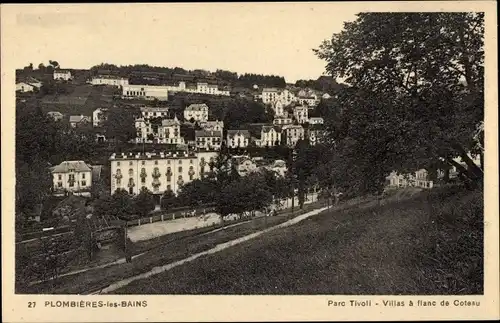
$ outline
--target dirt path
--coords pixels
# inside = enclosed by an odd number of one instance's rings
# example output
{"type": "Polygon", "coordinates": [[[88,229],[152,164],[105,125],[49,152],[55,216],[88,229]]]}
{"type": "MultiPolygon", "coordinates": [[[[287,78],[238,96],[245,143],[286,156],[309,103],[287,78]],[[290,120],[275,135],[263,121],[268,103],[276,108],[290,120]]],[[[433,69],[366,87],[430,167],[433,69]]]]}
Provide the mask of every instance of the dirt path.
{"type": "Polygon", "coordinates": [[[293,225],[303,220],[327,210],[327,207],[323,207],[298,216],[290,220],[275,226],[227,242],[220,244],[213,248],[193,255],[187,258],[162,266],[156,267],[149,271],[126,279],[121,280],[115,283],[111,284],[107,287],[97,292],[91,294],[105,294],[121,288],[129,284],[134,281],[146,278],[169,270],[173,268],[196,259],[203,256],[219,252],[230,247],[255,238],[267,232],[293,225]]]}

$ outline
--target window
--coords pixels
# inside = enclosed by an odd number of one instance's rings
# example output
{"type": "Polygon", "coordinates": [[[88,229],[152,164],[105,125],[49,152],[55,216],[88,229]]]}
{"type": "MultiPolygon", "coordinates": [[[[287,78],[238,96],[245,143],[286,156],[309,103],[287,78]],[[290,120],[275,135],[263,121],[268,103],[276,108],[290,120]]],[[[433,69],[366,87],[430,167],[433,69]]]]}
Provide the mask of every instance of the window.
{"type": "Polygon", "coordinates": [[[183,164],[182,163],[182,160],[179,160],[179,165],[183,164]]]}
{"type": "Polygon", "coordinates": [[[141,177],[141,183],[144,184],[146,183],[146,178],[145,177],[141,177]]]}
{"type": "Polygon", "coordinates": [[[132,166],[133,164],[132,160],[131,162],[130,160],[129,165],[132,166]]]}
{"type": "Polygon", "coordinates": [[[58,176],[58,180],[62,180],[62,176],[60,173],[58,176]]]}
{"type": "Polygon", "coordinates": [[[171,191],[171,185],[169,185],[171,184],[167,185],[167,191],[171,191]]]}
{"type": "Polygon", "coordinates": [[[158,165],[158,161],[156,159],[155,161],[155,165],[158,165]]]}
{"type": "Polygon", "coordinates": [[[193,160],[191,158],[190,160],[190,164],[193,164],[193,160]]]}
{"type": "Polygon", "coordinates": [[[57,185],[59,188],[62,187],[62,182],[58,182],[57,185]]]}
{"type": "Polygon", "coordinates": [[[179,167],[178,170],[179,173],[183,172],[182,171],[182,167],[179,167]]]}
{"type": "Polygon", "coordinates": [[[86,181],[83,180],[81,183],[82,186],[86,186],[86,181]]]}
{"type": "Polygon", "coordinates": [[[117,162],[117,166],[120,166],[120,162],[117,162]]]}
{"type": "Polygon", "coordinates": [[[170,160],[167,160],[167,164],[170,165],[170,160]]]}
{"type": "Polygon", "coordinates": [[[141,164],[144,165],[145,165],[145,161],[142,161],[141,164]]]}
{"type": "Polygon", "coordinates": [[[82,179],[85,179],[85,173],[82,173],[82,179]]]}

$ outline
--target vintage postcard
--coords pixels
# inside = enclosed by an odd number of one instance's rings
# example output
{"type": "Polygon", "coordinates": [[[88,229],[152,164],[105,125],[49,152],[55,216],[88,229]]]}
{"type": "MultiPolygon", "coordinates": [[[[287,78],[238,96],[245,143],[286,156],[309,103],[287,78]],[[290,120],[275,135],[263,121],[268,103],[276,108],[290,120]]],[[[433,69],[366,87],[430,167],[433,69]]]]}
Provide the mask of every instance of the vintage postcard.
{"type": "Polygon", "coordinates": [[[74,4],[1,4],[2,194],[2,312],[5,322],[261,321],[428,320],[499,319],[499,271],[497,6],[495,1],[395,1],[391,2],[321,2],[74,4]]]}

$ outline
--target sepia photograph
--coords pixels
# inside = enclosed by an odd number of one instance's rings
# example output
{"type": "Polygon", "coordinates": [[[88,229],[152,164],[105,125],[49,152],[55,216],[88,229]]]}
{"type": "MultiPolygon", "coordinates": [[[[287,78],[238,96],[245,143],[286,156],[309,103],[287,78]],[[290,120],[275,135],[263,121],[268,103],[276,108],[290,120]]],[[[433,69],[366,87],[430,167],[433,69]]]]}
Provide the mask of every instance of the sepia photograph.
{"type": "MultiPolygon", "coordinates": [[[[29,296],[86,296],[231,295],[345,296],[342,301],[324,299],[324,307],[382,308],[413,306],[404,298],[359,299],[347,296],[485,296],[485,191],[498,190],[497,128],[486,128],[485,10],[378,10],[341,2],[321,3],[274,3],[2,5],[2,14],[9,12],[10,47],[2,46],[2,56],[10,50],[9,81],[13,106],[2,104],[2,120],[6,109],[12,110],[13,148],[8,158],[14,173],[1,176],[11,178],[12,209],[2,212],[2,222],[8,217],[12,227],[13,294],[29,296]]],[[[480,299],[450,298],[450,309],[481,307],[480,299]]],[[[27,307],[65,307],[64,298],[45,299],[27,307]]],[[[136,298],[116,306],[144,309],[149,298],[136,298]]],[[[419,298],[417,307],[437,306],[435,298],[419,298]]],[[[498,248],[493,260],[498,271],[498,248]]],[[[488,109],[499,110],[496,101],[488,109]]]]}

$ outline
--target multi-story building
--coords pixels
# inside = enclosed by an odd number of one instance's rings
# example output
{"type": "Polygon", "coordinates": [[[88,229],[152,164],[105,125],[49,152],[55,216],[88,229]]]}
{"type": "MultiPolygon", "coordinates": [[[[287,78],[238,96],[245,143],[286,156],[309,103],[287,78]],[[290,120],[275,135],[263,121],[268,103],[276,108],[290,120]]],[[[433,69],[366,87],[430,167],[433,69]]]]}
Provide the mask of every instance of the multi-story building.
{"type": "Polygon", "coordinates": [[[292,92],[287,89],[268,88],[264,88],[262,92],[262,99],[263,103],[267,104],[271,104],[275,102],[280,102],[285,106],[286,106],[294,102],[296,102],[297,98],[296,97],[292,92]]]}
{"type": "Polygon", "coordinates": [[[324,119],[321,117],[310,117],[308,122],[310,123],[308,124],[314,125],[318,124],[322,125],[324,123],[324,119]]]}
{"type": "Polygon", "coordinates": [[[304,128],[300,125],[287,125],[282,128],[285,144],[291,147],[294,147],[299,140],[303,140],[304,138],[304,128]]]}
{"type": "Polygon", "coordinates": [[[222,121],[217,120],[215,121],[210,121],[200,122],[199,124],[202,129],[208,131],[223,131],[224,127],[224,122],[222,121]]]}
{"type": "Polygon", "coordinates": [[[139,85],[134,85],[128,84],[130,85],[122,85],[122,94],[123,98],[130,99],[136,98],[143,99],[152,100],[157,99],[163,101],[168,100],[168,87],[166,86],[139,85]]]}
{"type": "Polygon", "coordinates": [[[243,148],[248,147],[250,140],[250,132],[247,130],[228,130],[227,133],[227,146],[231,148],[243,148]]]}
{"type": "Polygon", "coordinates": [[[303,105],[299,105],[301,106],[295,106],[293,109],[293,114],[298,123],[303,124],[303,123],[307,123],[309,120],[308,111],[308,107],[303,105]]]}
{"type": "Polygon", "coordinates": [[[106,85],[115,86],[119,87],[129,85],[129,80],[126,78],[119,77],[110,75],[100,75],[92,78],[91,83],[93,85],[106,85]]]}
{"type": "Polygon", "coordinates": [[[319,102],[317,97],[315,96],[311,96],[301,97],[299,96],[297,100],[297,102],[303,105],[312,106],[310,107],[316,106],[319,102]]]}
{"type": "Polygon", "coordinates": [[[53,181],[53,195],[60,196],[70,193],[75,195],[90,196],[92,185],[92,168],[83,161],[65,161],[60,164],[51,168],[51,170],[53,181]]]}
{"type": "Polygon", "coordinates": [[[70,126],[74,128],[79,126],[83,126],[84,125],[92,122],[91,117],[82,115],[78,115],[80,116],[70,116],[69,119],[70,126]]]}
{"type": "Polygon", "coordinates": [[[208,113],[209,107],[205,104],[192,104],[185,108],[184,113],[184,119],[187,121],[193,121],[204,122],[208,121],[208,113]]]}
{"type": "Polygon", "coordinates": [[[188,151],[178,151],[172,152],[124,154],[114,154],[110,157],[111,179],[111,193],[113,193],[118,189],[123,189],[132,194],[138,194],[142,188],[148,188],[157,198],[159,204],[161,195],[168,190],[177,195],[182,186],[196,179],[201,178],[210,171],[210,164],[217,156],[217,152],[207,151],[200,152],[188,151]]]}
{"type": "Polygon", "coordinates": [[[433,181],[429,180],[428,172],[424,169],[420,169],[414,173],[406,174],[398,174],[397,172],[393,171],[387,178],[390,187],[412,187],[429,188],[433,188],[433,181]]]}
{"type": "Polygon", "coordinates": [[[261,130],[260,145],[262,147],[270,147],[278,145],[281,143],[281,132],[279,127],[270,125],[264,125],[261,130]]]}
{"type": "Polygon", "coordinates": [[[54,69],[53,76],[54,80],[65,80],[67,81],[72,79],[72,76],[70,71],[68,70],[62,70],[56,69],[55,71],[54,69]]]}
{"type": "Polygon", "coordinates": [[[196,132],[195,130],[195,135],[196,147],[198,148],[210,150],[218,150],[221,148],[222,140],[222,132],[220,131],[215,131],[197,130],[196,132]]]}
{"type": "Polygon", "coordinates": [[[174,144],[181,145],[179,144],[184,144],[184,139],[181,135],[180,128],[180,122],[175,115],[173,119],[166,119],[161,110],[155,111],[149,111],[149,109],[144,109],[141,113],[148,115],[147,117],[136,118],[135,125],[137,132],[136,143],[151,143],[174,144]],[[155,116],[149,116],[150,112],[151,113],[155,116]]]}
{"type": "Polygon", "coordinates": [[[106,113],[107,109],[103,108],[97,108],[97,109],[93,111],[92,120],[93,126],[96,127],[101,126],[106,119],[106,113]]]}
{"type": "Polygon", "coordinates": [[[17,82],[16,85],[16,92],[24,92],[22,93],[28,92],[32,92],[36,89],[38,89],[38,88],[31,84],[24,82],[17,82]]]}

